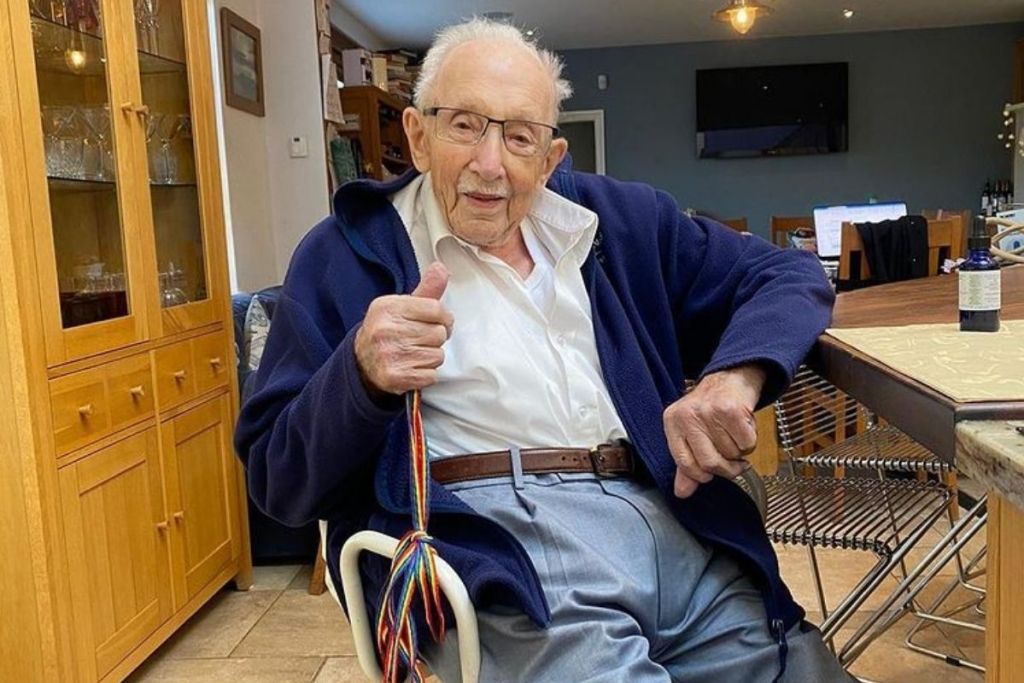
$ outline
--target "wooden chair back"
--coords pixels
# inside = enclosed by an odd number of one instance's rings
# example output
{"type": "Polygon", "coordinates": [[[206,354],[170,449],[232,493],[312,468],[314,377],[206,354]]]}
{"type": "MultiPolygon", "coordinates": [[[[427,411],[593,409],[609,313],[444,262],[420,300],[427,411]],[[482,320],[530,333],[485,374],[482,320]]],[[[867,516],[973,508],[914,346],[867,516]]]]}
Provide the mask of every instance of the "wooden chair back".
{"type": "Polygon", "coordinates": [[[744,216],[743,218],[725,219],[721,221],[722,224],[727,226],[738,232],[748,232],[747,224],[747,220],[744,216]]]}
{"type": "Polygon", "coordinates": [[[921,211],[921,215],[930,220],[935,219],[952,219],[960,221],[958,227],[954,227],[954,244],[951,249],[950,258],[954,259],[966,256],[967,237],[972,223],[973,213],[969,210],[926,209],[921,211]]]}
{"type": "MultiPolygon", "coordinates": [[[[940,253],[944,249],[950,254],[955,253],[956,246],[961,238],[958,232],[960,225],[960,218],[947,218],[927,220],[928,242],[928,276],[938,275],[940,253]]],[[[854,255],[859,255],[858,279],[862,281],[871,280],[871,269],[864,255],[864,245],[854,223],[844,222],[841,229],[840,259],[837,276],[838,281],[848,281],[852,279],[852,264],[854,255]]]]}
{"type": "Polygon", "coordinates": [[[809,228],[813,229],[814,225],[813,217],[809,216],[771,216],[770,233],[771,241],[776,245],[784,248],[788,246],[788,234],[794,230],[801,228],[809,228]]]}

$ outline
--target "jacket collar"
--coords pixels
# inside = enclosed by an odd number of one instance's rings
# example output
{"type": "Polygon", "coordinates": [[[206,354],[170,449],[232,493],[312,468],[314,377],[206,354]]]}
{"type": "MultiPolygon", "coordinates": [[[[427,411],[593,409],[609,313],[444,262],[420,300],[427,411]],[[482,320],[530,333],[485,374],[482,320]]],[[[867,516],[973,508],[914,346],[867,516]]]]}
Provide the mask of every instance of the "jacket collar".
{"type": "MultiPolygon", "coordinates": [[[[394,277],[396,293],[410,293],[419,283],[420,275],[414,252],[406,229],[388,197],[410,184],[420,174],[414,167],[398,177],[387,181],[360,179],[343,184],[336,192],[333,199],[334,216],[344,236],[360,256],[383,267],[394,277]]],[[[547,186],[561,196],[578,203],[578,195],[573,177],[571,156],[567,154],[548,180],[547,186]]]]}

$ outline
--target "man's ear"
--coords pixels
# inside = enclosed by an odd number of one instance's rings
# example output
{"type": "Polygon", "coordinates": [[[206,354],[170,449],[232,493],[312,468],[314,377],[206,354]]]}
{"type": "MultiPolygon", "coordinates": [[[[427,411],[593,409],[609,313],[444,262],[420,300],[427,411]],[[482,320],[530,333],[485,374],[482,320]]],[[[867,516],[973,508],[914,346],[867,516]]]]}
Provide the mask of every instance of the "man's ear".
{"type": "Polygon", "coordinates": [[[402,120],[404,129],[409,142],[413,162],[417,170],[424,174],[430,170],[430,140],[424,115],[414,107],[407,107],[403,112],[402,120]]]}
{"type": "Polygon", "coordinates": [[[547,154],[544,159],[544,168],[542,176],[542,185],[546,184],[550,176],[561,162],[565,156],[568,150],[568,141],[564,138],[555,138],[552,141],[547,154]]]}

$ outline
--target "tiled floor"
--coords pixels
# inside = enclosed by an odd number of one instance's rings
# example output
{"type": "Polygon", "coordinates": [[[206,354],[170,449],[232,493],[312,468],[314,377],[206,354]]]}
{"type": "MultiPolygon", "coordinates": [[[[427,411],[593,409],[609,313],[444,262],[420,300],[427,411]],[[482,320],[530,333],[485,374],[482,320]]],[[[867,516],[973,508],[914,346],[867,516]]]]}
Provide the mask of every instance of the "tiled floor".
{"type": "MultiPolygon", "coordinates": [[[[342,613],[328,593],[316,598],[307,594],[309,566],[256,567],[254,588],[248,592],[222,591],[128,680],[134,683],[148,682],[313,683],[354,683],[364,681],[355,659],[350,634],[342,613]]],[[[853,672],[877,682],[912,683],[981,683],[984,676],[964,668],[957,668],[908,650],[901,645],[909,623],[906,619],[871,646],[854,665],[853,672]]],[[[831,605],[853,585],[871,565],[870,555],[827,550],[818,555],[831,605]]],[[[817,604],[812,591],[806,551],[799,548],[778,548],[784,576],[802,604],[810,609],[817,604]]],[[[983,637],[978,633],[953,632],[953,639],[969,656],[979,659],[983,656],[983,637]]],[[[861,622],[862,613],[840,635],[840,642],[861,622]]],[[[921,640],[929,644],[943,642],[933,631],[921,640]]],[[[879,603],[876,598],[864,607],[869,610],[879,603]]],[[[816,622],[820,614],[811,611],[808,618],[816,622]]]]}

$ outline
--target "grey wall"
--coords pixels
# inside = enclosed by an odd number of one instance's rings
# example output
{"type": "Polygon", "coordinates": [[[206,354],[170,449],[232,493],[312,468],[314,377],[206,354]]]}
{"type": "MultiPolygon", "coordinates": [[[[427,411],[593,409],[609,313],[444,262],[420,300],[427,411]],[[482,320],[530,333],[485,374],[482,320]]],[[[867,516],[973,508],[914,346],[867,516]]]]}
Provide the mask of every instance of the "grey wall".
{"type": "Polygon", "coordinates": [[[1011,176],[1011,158],[994,136],[1002,128],[1001,107],[1011,96],[1014,41],[1024,36],[1024,23],[962,28],[577,50],[562,53],[576,93],[565,109],[605,109],[607,170],[615,178],[645,181],[671,192],[682,206],[702,209],[724,217],[747,216],[751,231],[767,236],[770,215],[808,215],[814,205],[865,201],[872,195],[880,199],[904,199],[912,211],[924,208],[977,208],[984,180],[1011,176]],[[726,160],[697,160],[695,139],[694,74],[698,68],[821,62],[849,62],[849,152],[799,157],[726,160]],[[608,90],[597,90],[598,73],[608,74],[608,90]]]}

